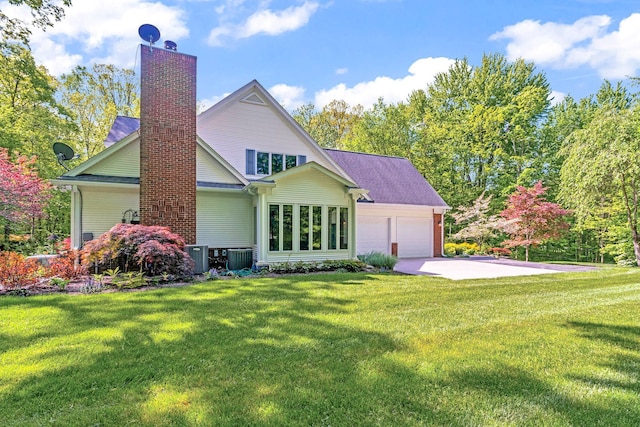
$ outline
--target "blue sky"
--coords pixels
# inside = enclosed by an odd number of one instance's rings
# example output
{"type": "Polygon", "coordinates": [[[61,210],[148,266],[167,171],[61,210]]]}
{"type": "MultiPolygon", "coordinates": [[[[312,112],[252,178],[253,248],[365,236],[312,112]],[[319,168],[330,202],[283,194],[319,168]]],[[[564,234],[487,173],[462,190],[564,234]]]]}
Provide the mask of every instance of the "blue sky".
{"type": "MultiPolygon", "coordinates": [[[[343,99],[353,105],[359,103],[369,108],[381,95],[387,103],[405,100],[412,90],[425,88],[436,73],[446,71],[453,60],[467,57],[472,65],[478,65],[483,53],[501,52],[511,59],[521,57],[532,62],[547,75],[556,100],[568,94],[578,98],[595,93],[605,78],[615,81],[640,74],[640,2],[605,0],[451,0],[445,1],[421,0],[113,0],[106,2],[91,0],[75,0],[65,19],[47,32],[34,34],[32,42],[33,55],[55,75],[67,72],[77,65],[112,63],[122,67],[133,67],[136,63],[139,25],[150,22],[159,28],[162,40],[174,40],[178,45],[178,50],[198,57],[198,98],[207,106],[254,79],[258,79],[289,111],[309,101],[321,107],[333,99],[343,99]]],[[[22,13],[0,0],[0,10],[13,14],[22,13]]]]}

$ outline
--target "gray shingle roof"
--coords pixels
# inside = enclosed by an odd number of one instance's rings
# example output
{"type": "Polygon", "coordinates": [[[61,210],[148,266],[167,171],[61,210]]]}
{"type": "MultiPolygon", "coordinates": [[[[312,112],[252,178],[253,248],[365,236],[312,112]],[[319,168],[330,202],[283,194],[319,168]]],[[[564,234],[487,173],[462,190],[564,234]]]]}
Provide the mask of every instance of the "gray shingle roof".
{"type": "Polygon", "coordinates": [[[105,146],[108,147],[119,141],[123,138],[129,135],[133,132],[138,130],[140,126],[140,120],[137,118],[128,117],[124,116],[117,116],[104,142],[105,146]]]}
{"type": "Polygon", "coordinates": [[[326,151],[347,174],[353,178],[360,187],[369,190],[369,196],[375,203],[420,205],[438,207],[447,207],[446,203],[429,183],[418,171],[407,158],[384,156],[328,149],[326,151]]]}

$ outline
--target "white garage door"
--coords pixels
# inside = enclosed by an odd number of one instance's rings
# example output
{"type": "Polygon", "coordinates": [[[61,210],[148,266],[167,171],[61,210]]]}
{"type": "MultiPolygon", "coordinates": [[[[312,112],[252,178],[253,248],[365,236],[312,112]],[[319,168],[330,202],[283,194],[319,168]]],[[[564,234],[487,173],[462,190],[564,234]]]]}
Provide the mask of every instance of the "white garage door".
{"type": "Polygon", "coordinates": [[[407,217],[397,217],[397,224],[398,257],[402,258],[433,257],[433,238],[432,234],[433,228],[433,218],[407,217]]]}
{"type": "Polygon", "coordinates": [[[363,254],[374,251],[381,252],[386,254],[390,253],[389,230],[389,218],[385,217],[367,216],[362,216],[357,218],[357,254],[363,254]]]}

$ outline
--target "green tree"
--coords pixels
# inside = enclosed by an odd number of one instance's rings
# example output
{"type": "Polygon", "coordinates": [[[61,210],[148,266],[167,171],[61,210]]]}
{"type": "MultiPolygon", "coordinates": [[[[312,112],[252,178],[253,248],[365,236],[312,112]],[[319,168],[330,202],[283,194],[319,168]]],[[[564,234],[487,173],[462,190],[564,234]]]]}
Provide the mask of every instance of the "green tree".
{"type": "Polygon", "coordinates": [[[356,124],[362,119],[363,109],[362,105],[350,106],[344,101],[340,100],[334,100],[323,107],[321,111],[318,111],[313,104],[307,104],[297,109],[293,113],[293,118],[308,132],[310,136],[324,148],[336,148],[341,149],[345,147],[345,140],[351,135],[356,124]]]}
{"type": "Polygon", "coordinates": [[[0,57],[0,146],[8,149],[10,155],[38,155],[37,168],[41,177],[51,177],[59,174],[59,167],[51,150],[51,144],[56,141],[68,139],[69,133],[73,131],[73,124],[70,120],[68,112],[55,98],[57,82],[44,67],[37,65],[29,49],[19,44],[5,44],[0,46],[2,53],[0,57]]]}
{"type": "Polygon", "coordinates": [[[3,41],[16,41],[28,44],[32,28],[38,28],[44,30],[48,27],[52,27],[55,21],[60,21],[64,16],[64,7],[71,7],[71,0],[9,0],[7,4],[14,5],[24,5],[30,9],[32,20],[26,21],[13,17],[8,16],[0,10],[0,35],[3,41]]]}
{"type": "MultiPolygon", "coordinates": [[[[615,212],[617,206],[621,206],[625,214],[628,237],[634,247],[634,256],[636,263],[640,266],[640,236],[638,228],[638,210],[640,206],[640,111],[637,107],[633,109],[625,109],[626,104],[608,103],[599,109],[591,122],[582,129],[574,131],[567,139],[563,148],[564,162],[562,166],[560,196],[575,212],[579,226],[589,226],[588,220],[601,224],[593,216],[608,215],[607,212],[615,212]]],[[[615,218],[614,214],[604,218],[615,218]]]]}
{"type": "Polygon", "coordinates": [[[76,146],[81,150],[82,155],[88,158],[93,156],[104,149],[104,141],[117,115],[138,117],[140,104],[138,86],[138,81],[133,70],[129,69],[121,69],[112,65],[95,64],[90,72],[86,67],[78,66],[71,73],[61,76],[61,103],[73,113],[73,118],[77,127],[77,132],[74,136],[76,146]]]}
{"type": "Polygon", "coordinates": [[[520,181],[522,175],[532,167],[535,155],[540,149],[537,129],[549,106],[550,89],[544,74],[536,71],[535,66],[522,60],[510,62],[501,54],[490,54],[483,57],[480,65],[474,68],[466,59],[455,62],[447,73],[439,73],[427,90],[426,106],[421,141],[415,148],[415,162],[419,168],[437,188],[448,189],[444,199],[455,205],[467,205],[485,190],[488,194],[503,195],[512,190],[514,185],[520,181]]]}

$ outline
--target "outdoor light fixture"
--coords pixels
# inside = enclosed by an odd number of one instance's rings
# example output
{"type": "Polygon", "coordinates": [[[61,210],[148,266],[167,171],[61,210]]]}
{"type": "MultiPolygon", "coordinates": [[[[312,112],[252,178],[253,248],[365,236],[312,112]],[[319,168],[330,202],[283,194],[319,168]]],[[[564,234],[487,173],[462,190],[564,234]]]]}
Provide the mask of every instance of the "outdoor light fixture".
{"type": "Polygon", "coordinates": [[[138,212],[132,209],[128,209],[123,212],[122,217],[122,223],[139,224],[140,224],[140,220],[138,212]]]}

